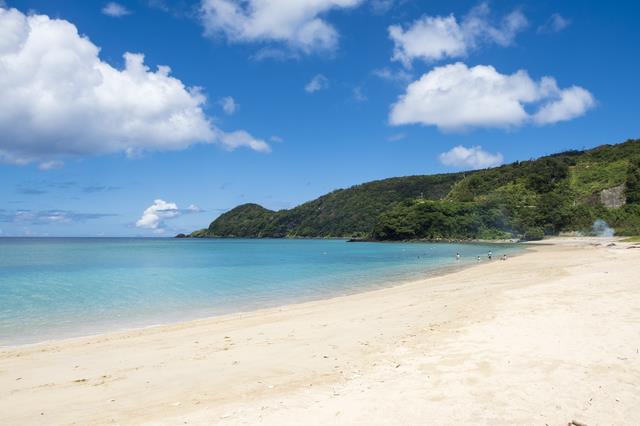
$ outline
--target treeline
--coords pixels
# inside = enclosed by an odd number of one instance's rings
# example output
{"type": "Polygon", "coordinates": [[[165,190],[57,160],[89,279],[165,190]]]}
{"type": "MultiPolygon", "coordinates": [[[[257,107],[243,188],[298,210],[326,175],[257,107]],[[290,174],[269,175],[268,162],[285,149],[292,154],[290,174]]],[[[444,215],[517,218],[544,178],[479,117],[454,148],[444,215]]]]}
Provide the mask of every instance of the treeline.
{"type": "Polygon", "coordinates": [[[621,235],[640,235],[640,140],[631,140],[617,145],[606,145],[587,151],[569,151],[529,161],[518,162],[490,169],[461,173],[394,178],[376,181],[333,192],[289,210],[272,211],[255,204],[242,205],[220,216],[208,228],[192,233],[194,237],[356,237],[386,240],[429,239],[488,239],[513,237],[536,239],[566,231],[588,231],[596,219],[604,219],[621,235]],[[615,208],[603,205],[603,197],[616,204],[615,208]]]}
{"type": "Polygon", "coordinates": [[[193,237],[219,236],[224,237],[348,237],[359,236],[364,237],[369,235],[379,215],[393,205],[399,202],[416,198],[441,199],[447,195],[455,183],[464,177],[461,173],[425,176],[415,176],[385,179],[354,186],[350,188],[337,190],[289,210],[272,211],[255,204],[245,204],[228,211],[212,222],[208,228],[192,233],[193,237]]]}

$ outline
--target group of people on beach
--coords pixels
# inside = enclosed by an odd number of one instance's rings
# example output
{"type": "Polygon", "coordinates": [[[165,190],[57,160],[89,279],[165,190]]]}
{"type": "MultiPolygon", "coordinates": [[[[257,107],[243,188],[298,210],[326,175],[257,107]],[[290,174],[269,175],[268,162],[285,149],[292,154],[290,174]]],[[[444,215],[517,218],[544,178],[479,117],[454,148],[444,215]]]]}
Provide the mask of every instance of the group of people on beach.
{"type": "MultiPolygon", "coordinates": [[[[491,250],[487,253],[488,260],[492,260],[493,256],[493,254],[491,250]]],[[[505,261],[507,260],[507,256],[508,255],[504,254],[500,257],[500,260],[505,261]]],[[[456,260],[459,261],[461,257],[460,253],[458,251],[456,254],[456,260]]],[[[479,254],[476,259],[478,263],[479,262],[481,261],[481,257],[479,254]]]]}

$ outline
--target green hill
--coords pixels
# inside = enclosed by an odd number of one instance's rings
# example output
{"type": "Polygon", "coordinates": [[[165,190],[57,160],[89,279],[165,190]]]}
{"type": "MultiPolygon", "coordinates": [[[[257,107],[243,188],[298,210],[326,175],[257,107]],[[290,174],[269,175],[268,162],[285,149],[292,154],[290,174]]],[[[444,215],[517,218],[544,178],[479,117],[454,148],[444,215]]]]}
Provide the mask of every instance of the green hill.
{"type": "Polygon", "coordinates": [[[208,228],[192,233],[190,237],[356,237],[383,240],[428,239],[468,239],[513,237],[536,238],[565,231],[588,231],[596,219],[604,219],[622,235],[640,234],[640,140],[630,140],[622,144],[601,146],[590,150],[565,152],[529,161],[518,162],[490,169],[459,173],[391,178],[340,189],[288,210],[272,211],[255,204],[244,204],[225,213],[212,222],[208,228]]]}

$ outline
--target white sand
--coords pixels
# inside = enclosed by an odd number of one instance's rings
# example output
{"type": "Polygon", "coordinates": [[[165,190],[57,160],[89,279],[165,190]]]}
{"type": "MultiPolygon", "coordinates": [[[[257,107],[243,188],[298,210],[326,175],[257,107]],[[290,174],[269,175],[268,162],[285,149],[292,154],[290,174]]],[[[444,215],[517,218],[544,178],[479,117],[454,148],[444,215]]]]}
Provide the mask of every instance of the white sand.
{"type": "Polygon", "coordinates": [[[640,425],[640,248],[632,249],[622,242],[611,248],[587,239],[555,239],[552,246],[534,246],[529,253],[504,261],[494,260],[459,272],[391,288],[327,300],[147,329],[14,348],[0,351],[0,423],[4,425],[111,424],[203,424],[325,425],[329,424],[402,425],[430,424],[565,425],[573,419],[590,425],[640,425]]]}

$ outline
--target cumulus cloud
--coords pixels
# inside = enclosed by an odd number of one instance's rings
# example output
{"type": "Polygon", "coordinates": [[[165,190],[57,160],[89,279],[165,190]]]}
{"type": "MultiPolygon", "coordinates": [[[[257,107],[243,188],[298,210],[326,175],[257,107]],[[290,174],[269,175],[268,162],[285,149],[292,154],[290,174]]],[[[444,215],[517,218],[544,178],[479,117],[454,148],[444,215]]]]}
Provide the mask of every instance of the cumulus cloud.
{"type": "Polygon", "coordinates": [[[140,228],[156,230],[154,229],[160,229],[164,227],[164,220],[174,218],[179,215],[179,210],[176,204],[171,202],[167,202],[161,199],[156,199],[152,205],[146,209],[144,211],[140,219],[136,222],[136,226],[140,228]]]}
{"type": "Polygon", "coordinates": [[[542,106],[538,112],[533,117],[535,122],[542,125],[562,121],[566,121],[584,115],[586,111],[595,105],[595,100],[592,94],[586,90],[578,86],[574,86],[570,88],[559,91],[559,98],[548,103],[542,106]]]}
{"type": "Polygon", "coordinates": [[[0,161],[21,164],[37,162],[45,169],[59,166],[61,159],[67,156],[121,153],[132,155],[147,151],[184,149],[196,143],[218,143],[230,149],[244,146],[261,151],[268,151],[268,144],[242,131],[242,138],[238,138],[235,132],[229,134],[216,127],[201,109],[207,100],[199,87],[186,87],[180,80],[171,76],[169,66],[160,66],[153,72],[144,63],[144,55],[128,52],[124,54],[125,64],[123,69],[116,69],[99,58],[99,49],[87,38],[80,35],[72,23],[42,15],[26,15],[15,9],[0,8],[0,121],[0,161]]]}
{"type": "Polygon", "coordinates": [[[325,76],[321,74],[317,74],[306,84],[304,89],[306,92],[311,94],[321,90],[327,89],[329,86],[329,80],[325,76]]]}
{"type": "Polygon", "coordinates": [[[116,2],[108,2],[102,9],[102,13],[108,16],[115,17],[122,17],[131,14],[131,11],[124,6],[116,2]]]}
{"type": "Polygon", "coordinates": [[[179,209],[176,203],[171,202],[167,202],[161,199],[156,199],[152,205],[145,209],[141,217],[136,223],[136,227],[143,229],[153,230],[156,233],[161,233],[165,231],[166,227],[165,221],[176,218],[184,214],[197,213],[204,211],[194,204],[190,204],[186,209],[179,209]]]}
{"type": "Polygon", "coordinates": [[[553,13],[549,18],[544,24],[538,27],[537,32],[543,34],[547,34],[556,33],[561,31],[570,25],[571,21],[563,17],[557,13],[553,13]]]}
{"type": "Polygon", "coordinates": [[[442,153],[438,156],[441,163],[448,166],[463,168],[471,168],[475,169],[492,167],[502,164],[504,159],[502,153],[497,153],[493,154],[483,150],[481,146],[466,147],[459,145],[446,152],[442,153]]]}
{"type": "Polygon", "coordinates": [[[224,35],[230,42],[275,42],[284,43],[288,48],[305,53],[332,50],[337,46],[338,34],[334,27],[320,16],[334,9],[346,9],[358,6],[363,0],[322,0],[302,1],[280,0],[202,0],[200,6],[201,20],[204,26],[206,35],[214,37],[224,35]]]}
{"type": "Polygon", "coordinates": [[[388,28],[389,35],[394,43],[394,48],[392,60],[400,62],[409,68],[414,59],[421,59],[427,61],[435,61],[446,58],[465,57],[470,50],[477,48],[481,43],[494,43],[504,47],[512,44],[517,34],[529,25],[526,18],[520,11],[516,10],[503,17],[499,25],[493,25],[490,20],[490,9],[485,2],[473,8],[460,22],[454,15],[444,16],[425,16],[404,27],[400,25],[393,25],[388,28]]]}
{"type": "Polygon", "coordinates": [[[230,115],[234,114],[237,110],[239,106],[236,102],[233,97],[229,96],[225,97],[220,100],[220,104],[225,114],[230,115]]]}
{"type": "Polygon", "coordinates": [[[471,68],[462,63],[457,63],[434,68],[419,79],[409,84],[405,92],[391,108],[389,120],[392,125],[414,124],[433,125],[444,131],[460,131],[475,127],[515,127],[531,122],[542,125],[572,119],[582,115],[596,104],[593,96],[585,89],[575,86],[565,89],[558,88],[556,81],[551,77],[544,77],[537,81],[532,80],[526,72],[521,70],[509,75],[500,73],[492,66],[479,65],[471,68]],[[537,112],[529,113],[524,106],[538,107],[537,112]]]}

